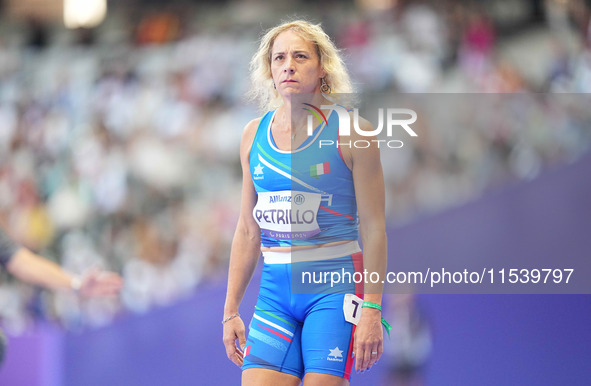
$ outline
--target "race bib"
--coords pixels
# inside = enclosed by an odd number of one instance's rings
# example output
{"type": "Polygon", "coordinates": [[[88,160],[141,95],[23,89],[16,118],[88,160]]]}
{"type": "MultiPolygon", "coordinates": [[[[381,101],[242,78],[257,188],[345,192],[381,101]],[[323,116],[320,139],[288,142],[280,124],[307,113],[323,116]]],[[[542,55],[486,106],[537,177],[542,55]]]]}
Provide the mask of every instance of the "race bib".
{"type": "Polygon", "coordinates": [[[361,315],[363,299],[362,299],[357,296],[353,294],[346,294],[344,298],[343,310],[344,314],[345,320],[355,325],[359,322],[361,315]]]}
{"type": "Polygon", "coordinates": [[[277,191],[275,192],[262,192],[258,193],[258,200],[253,212],[253,217],[258,224],[263,234],[274,239],[284,240],[305,239],[313,236],[320,232],[317,220],[317,216],[321,200],[321,194],[316,193],[293,191],[277,191]]]}

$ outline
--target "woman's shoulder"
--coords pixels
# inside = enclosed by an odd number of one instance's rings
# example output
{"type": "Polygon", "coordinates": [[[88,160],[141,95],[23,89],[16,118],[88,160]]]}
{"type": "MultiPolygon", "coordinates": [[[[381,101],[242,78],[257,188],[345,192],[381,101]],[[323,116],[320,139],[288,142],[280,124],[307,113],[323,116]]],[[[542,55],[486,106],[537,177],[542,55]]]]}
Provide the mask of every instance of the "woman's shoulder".
{"type": "Polygon", "coordinates": [[[257,118],[253,119],[246,124],[243,131],[244,135],[250,134],[248,133],[254,134],[254,133],[258,127],[263,117],[262,116],[257,118]]]}
{"type": "Polygon", "coordinates": [[[253,119],[246,124],[243,131],[243,138],[254,138],[258,128],[263,120],[269,116],[272,115],[273,111],[270,111],[264,114],[264,115],[257,118],[253,119]]]}
{"type": "Polygon", "coordinates": [[[242,152],[250,153],[250,149],[255,138],[259,127],[261,122],[268,114],[268,113],[264,115],[257,118],[253,119],[246,124],[243,130],[241,144],[242,152]]]}

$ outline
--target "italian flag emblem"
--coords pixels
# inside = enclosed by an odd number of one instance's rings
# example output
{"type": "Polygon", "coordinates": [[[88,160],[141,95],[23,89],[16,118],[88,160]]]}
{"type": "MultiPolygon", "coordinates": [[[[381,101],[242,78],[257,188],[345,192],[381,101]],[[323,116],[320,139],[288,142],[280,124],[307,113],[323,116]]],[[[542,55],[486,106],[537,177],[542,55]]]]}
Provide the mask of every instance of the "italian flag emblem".
{"type": "Polygon", "coordinates": [[[325,174],[330,173],[330,167],[329,162],[324,162],[326,163],[314,164],[316,165],[311,165],[310,170],[310,176],[313,177],[317,178],[321,175],[325,174]]]}

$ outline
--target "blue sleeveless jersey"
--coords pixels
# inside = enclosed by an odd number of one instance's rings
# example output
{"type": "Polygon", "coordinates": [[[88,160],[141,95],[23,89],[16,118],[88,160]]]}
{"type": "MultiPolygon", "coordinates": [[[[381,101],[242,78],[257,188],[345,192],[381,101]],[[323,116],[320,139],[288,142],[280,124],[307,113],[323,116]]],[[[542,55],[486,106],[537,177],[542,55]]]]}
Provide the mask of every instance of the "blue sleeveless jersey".
{"type": "Polygon", "coordinates": [[[271,132],[271,124],[275,111],[271,111],[264,115],[259,124],[249,155],[250,171],[258,197],[253,215],[261,229],[261,242],[264,247],[322,244],[337,241],[358,239],[358,219],[352,172],[345,164],[337,147],[339,119],[338,114],[331,112],[327,125],[321,124],[307,140],[294,151],[282,151],[277,148],[271,132]]]}

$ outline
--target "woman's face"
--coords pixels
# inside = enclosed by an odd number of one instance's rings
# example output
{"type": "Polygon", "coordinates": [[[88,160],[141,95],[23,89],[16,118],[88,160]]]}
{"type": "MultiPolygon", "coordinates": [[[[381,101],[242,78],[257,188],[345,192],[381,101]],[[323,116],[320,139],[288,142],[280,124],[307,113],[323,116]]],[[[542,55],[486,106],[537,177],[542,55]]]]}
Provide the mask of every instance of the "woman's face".
{"type": "Polygon", "coordinates": [[[278,92],[284,97],[288,97],[292,93],[316,93],[320,91],[320,78],[324,77],[325,73],[320,66],[320,61],[313,43],[304,39],[292,30],[288,30],[279,34],[275,40],[271,52],[271,71],[274,82],[278,92]]]}

